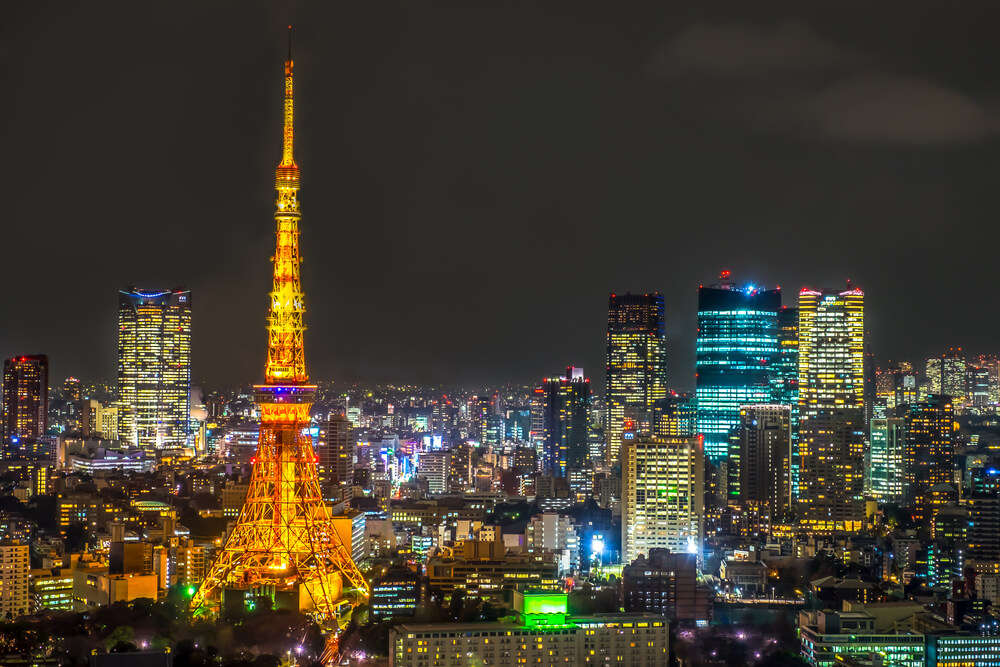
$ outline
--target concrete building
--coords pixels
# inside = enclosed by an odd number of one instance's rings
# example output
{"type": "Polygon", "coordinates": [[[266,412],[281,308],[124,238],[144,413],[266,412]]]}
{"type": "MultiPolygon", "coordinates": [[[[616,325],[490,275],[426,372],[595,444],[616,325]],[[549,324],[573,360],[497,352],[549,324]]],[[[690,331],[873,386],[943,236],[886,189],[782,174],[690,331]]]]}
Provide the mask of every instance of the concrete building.
{"type": "Polygon", "coordinates": [[[469,596],[492,597],[496,599],[520,586],[527,586],[534,589],[561,590],[562,582],[558,575],[558,566],[551,553],[507,553],[502,541],[469,541],[460,542],[454,549],[446,548],[427,560],[428,589],[449,595],[456,590],[462,590],[469,596]]]}
{"type": "Polygon", "coordinates": [[[29,548],[27,544],[8,542],[2,542],[0,546],[0,619],[13,620],[20,616],[28,614],[31,610],[29,594],[29,548]]]}
{"type": "Polygon", "coordinates": [[[622,542],[625,562],[630,562],[654,548],[665,548],[675,552],[700,554],[703,534],[704,496],[704,453],[700,439],[696,437],[661,437],[625,432],[622,454],[622,542]]]}
{"type": "Polygon", "coordinates": [[[559,566],[560,574],[567,574],[580,566],[580,546],[577,531],[570,518],[564,515],[553,513],[544,513],[532,517],[526,527],[525,534],[525,547],[528,552],[550,552],[556,555],[559,566]]]}
{"type": "Polygon", "coordinates": [[[630,613],[641,612],[653,613],[687,624],[710,621],[712,608],[707,589],[698,586],[696,556],[684,553],[672,553],[664,549],[652,549],[648,557],[641,556],[635,561],[625,566],[622,573],[625,611],[630,613]]]}
{"type": "Polygon", "coordinates": [[[572,618],[567,612],[566,593],[531,592],[515,593],[514,602],[518,623],[442,624],[400,625],[390,630],[389,667],[466,667],[471,664],[486,665],[535,665],[541,667],[596,665],[648,666],[669,664],[669,623],[661,617],[647,614],[613,614],[572,618]]]}

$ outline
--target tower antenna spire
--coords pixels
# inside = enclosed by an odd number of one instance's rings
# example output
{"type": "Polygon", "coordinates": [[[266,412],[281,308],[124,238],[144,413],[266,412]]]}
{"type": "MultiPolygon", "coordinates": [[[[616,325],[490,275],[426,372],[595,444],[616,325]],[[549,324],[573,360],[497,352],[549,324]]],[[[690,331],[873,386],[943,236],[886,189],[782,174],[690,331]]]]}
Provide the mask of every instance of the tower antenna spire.
{"type": "Polygon", "coordinates": [[[298,177],[293,151],[294,145],[294,92],[292,46],[292,26],[288,24],[288,54],[284,69],[285,78],[283,112],[283,134],[281,168],[294,168],[296,172],[295,176],[296,182],[298,177]]]}

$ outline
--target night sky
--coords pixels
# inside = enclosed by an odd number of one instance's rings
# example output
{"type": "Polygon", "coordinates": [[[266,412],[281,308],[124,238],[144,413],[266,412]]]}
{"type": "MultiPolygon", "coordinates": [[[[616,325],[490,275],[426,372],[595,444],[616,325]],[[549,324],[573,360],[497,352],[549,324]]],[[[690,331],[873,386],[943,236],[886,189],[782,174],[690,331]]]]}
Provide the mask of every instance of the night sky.
{"type": "Polygon", "coordinates": [[[314,378],[476,383],[529,380],[558,373],[568,362],[583,366],[602,387],[607,292],[662,290],[666,299],[672,385],[692,386],[696,289],[726,267],[740,280],[782,286],[789,305],[802,285],[840,286],[848,277],[866,290],[869,339],[878,358],[917,358],[951,345],[998,352],[996,301],[1000,90],[999,3],[524,2],[479,9],[414,2],[202,2],[11,3],[0,22],[2,249],[0,256],[0,354],[48,353],[54,385],[67,375],[114,379],[117,288],[187,286],[194,291],[194,380],[212,386],[261,379],[273,233],[273,170],[279,158],[285,24],[294,23],[297,85],[297,159],[301,168],[308,363],[314,378]]]}

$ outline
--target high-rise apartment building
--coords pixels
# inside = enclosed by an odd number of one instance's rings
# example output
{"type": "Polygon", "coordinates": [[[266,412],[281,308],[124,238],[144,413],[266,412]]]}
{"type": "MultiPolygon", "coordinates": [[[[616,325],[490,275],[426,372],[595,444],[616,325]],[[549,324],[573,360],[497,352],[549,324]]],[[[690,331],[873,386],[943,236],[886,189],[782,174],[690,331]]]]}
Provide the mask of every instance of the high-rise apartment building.
{"type": "Polygon", "coordinates": [[[314,448],[318,461],[317,470],[320,482],[325,487],[343,488],[352,485],[354,467],[355,445],[352,425],[345,415],[340,413],[333,413],[321,426],[314,448]]]}
{"type": "Polygon", "coordinates": [[[606,389],[605,398],[608,410],[606,463],[610,466],[618,464],[627,409],[650,411],[656,401],[667,396],[667,362],[664,301],[661,292],[642,294],[610,294],[609,299],[606,368],[606,389]]]}
{"type": "Polygon", "coordinates": [[[2,383],[2,401],[0,407],[2,418],[3,454],[8,455],[16,451],[34,453],[41,447],[40,442],[47,429],[48,419],[48,360],[46,355],[24,355],[6,359],[4,363],[2,383]]]}
{"type": "Polygon", "coordinates": [[[739,476],[738,500],[743,516],[747,518],[750,533],[765,537],[774,523],[786,518],[790,508],[791,498],[791,428],[790,407],[786,405],[770,404],[756,404],[741,407],[740,411],[739,458],[738,462],[739,476]]]}
{"type": "Polygon", "coordinates": [[[119,437],[130,445],[149,450],[184,446],[187,440],[190,416],[191,358],[191,292],[183,289],[153,291],[128,288],[119,292],[118,369],[119,412],[119,437]]]}
{"type": "Polygon", "coordinates": [[[740,406],[755,403],[766,403],[774,401],[776,365],[779,359],[778,313],[781,308],[781,290],[763,290],[751,284],[739,289],[731,280],[729,272],[724,270],[717,285],[699,288],[698,303],[698,327],[696,345],[696,386],[698,430],[704,437],[706,457],[715,463],[729,459],[730,435],[740,424],[740,406]]]}
{"type": "Polygon", "coordinates": [[[451,450],[427,452],[420,454],[417,475],[427,480],[429,493],[446,493],[449,488],[449,478],[451,467],[451,450]]]}
{"type": "Polygon", "coordinates": [[[866,462],[866,493],[882,502],[897,504],[902,501],[905,485],[905,427],[903,418],[888,417],[872,419],[870,429],[870,442],[866,462]]]}
{"type": "Polygon", "coordinates": [[[580,469],[585,465],[588,454],[588,425],[591,393],[589,379],[585,377],[582,368],[568,367],[565,376],[556,378],[546,378],[535,390],[541,397],[540,404],[542,415],[542,451],[543,469],[547,474],[565,477],[568,469],[580,469]]]}
{"type": "Polygon", "coordinates": [[[27,544],[6,541],[0,544],[0,618],[9,621],[30,613],[29,584],[30,567],[29,562],[29,548],[27,544]]]}
{"type": "Polygon", "coordinates": [[[907,501],[914,507],[914,517],[918,520],[929,520],[927,513],[927,492],[937,484],[954,484],[954,465],[955,448],[953,436],[954,409],[951,397],[946,395],[930,395],[925,400],[910,405],[905,417],[905,439],[904,462],[905,494],[907,501]]]}
{"type": "Polygon", "coordinates": [[[626,432],[623,439],[622,463],[622,543],[624,562],[631,563],[641,554],[648,555],[653,548],[665,548],[675,552],[696,553],[700,560],[703,532],[704,496],[704,450],[700,437],[662,437],[626,432]]]}
{"type": "Polygon", "coordinates": [[[798,447],[799,457],[798,506],[808,527],[814,530],[859,529],[863,518],[864,444],[865,423],[864,328],[864,292],[849,285],[847,290],[818,290],[803,288],[799,295],[799,377],[798,387],[799,429],[798,447]]]}

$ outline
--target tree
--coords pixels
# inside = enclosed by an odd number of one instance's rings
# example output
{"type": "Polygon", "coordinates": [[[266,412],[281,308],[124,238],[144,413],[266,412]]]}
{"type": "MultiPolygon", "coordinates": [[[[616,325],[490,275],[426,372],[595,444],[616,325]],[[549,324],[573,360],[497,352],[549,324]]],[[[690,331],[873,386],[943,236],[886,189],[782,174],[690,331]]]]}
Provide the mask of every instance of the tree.
{"type": "Polygon", "coordinates": [[[109,652],[124,652],[119,650],[114,649],[120,645],[125,645],[132,644],[132,650],[136,650],[133,642],[135,633],[132,626],[122,625],[115,628],[105,639],[105,646],[109,652]]]}

